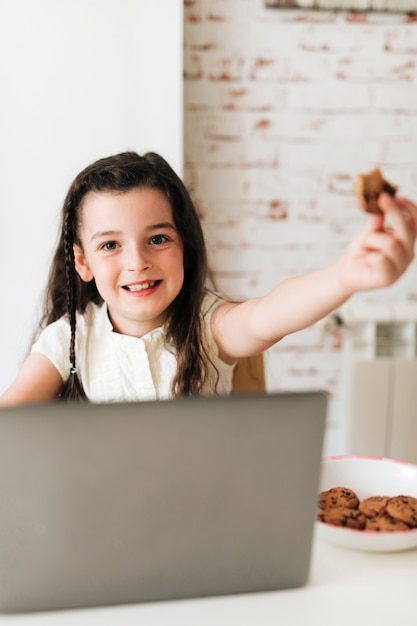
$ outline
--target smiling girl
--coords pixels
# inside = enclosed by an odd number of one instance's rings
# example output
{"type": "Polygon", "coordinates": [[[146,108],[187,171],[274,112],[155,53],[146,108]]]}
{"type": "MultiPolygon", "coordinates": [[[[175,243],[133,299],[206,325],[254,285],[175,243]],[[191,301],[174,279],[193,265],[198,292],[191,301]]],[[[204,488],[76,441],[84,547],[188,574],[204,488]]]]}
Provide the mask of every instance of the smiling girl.
{"type": "Polygon", "coordinates": [[[185,186],[165,160],[154,152],[140,156],[132,151],[98,160],[82,171],[71,185],[63,205],[60,237],[52,263],[39,334],[16,379],[0,399],[1,405],[45,401],[57,398],[98,402],[135,401],[211,393],[228,394],[231,390],[234,364],[238,358],[260,354],[286,335],[302,329],[324,317],[358,291],[389,286],[402,275],[413,258],[417,226],[417,207],[408,200],[381,194],[379,204],[382,214],[369,216],[366,226],[336,263],[314,272],[284,281],[265,296],[237,303],[226,301],[207,288],[208,277],[206,250],[200,221],[185,186]],[[389,216],[390,228],[384,228],[384,217],[389,216]]]}

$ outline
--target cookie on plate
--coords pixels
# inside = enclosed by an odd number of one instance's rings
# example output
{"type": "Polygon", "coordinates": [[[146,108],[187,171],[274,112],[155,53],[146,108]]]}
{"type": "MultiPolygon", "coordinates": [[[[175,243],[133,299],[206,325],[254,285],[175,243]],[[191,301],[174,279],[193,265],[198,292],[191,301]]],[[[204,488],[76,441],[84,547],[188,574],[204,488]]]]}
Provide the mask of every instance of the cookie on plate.
{"type": "Polygon", "coordinates": [[[331,525],[360,530],[365,529],[366,520],[365,516],[359,512],[357,508],[340,507],[324,509],[318,511],[317,520],[331,525]]]}
{"type": "Polygon", "coordinates": [[[374,213],[382,213],[378,206],[378,198],[381,193],[385,192],[393,196],[395,195],[398,188],[384,179],[379,169],[376,168],[367,174],[359,174],[356,179],[355,186],[355,191],[360,205],[365,212],[374,213]]]}
{"type": "Polygon", "coordinates": [[[392,517],[407,524],[413,528],[417,527],[417,498],[405,495],[400,495],[395,497],[390,498],[387,504],[386,509],[387,513],[392,517]]]}
{"type": "Polygon", "coordinates": [[[410,526],[409,526],[404,522],[399,520],[392,517],[385,511],[371,518],[366,518],[365,531],[384,532],[392,532],[404,530],[410,530],[410,526]]]}
{"type": "Polygon", "coordinates": [[[356,509],[359,504],[359,499],[354,491],[348,488],[341,486],[335,487],[325,491],[322,491],[319,495],[318,505],[319,509],[324,510],[337,507],[345,507],[351,509],[356,509]]]}
{"type": "Polygon", "coordinates": [[[362,499],[358,507],[360,512],[364,514],[368,518],[372,518],[376,517],[384,511],[385,511],[389,496],[371,496],[366,498],[362,499]]]}

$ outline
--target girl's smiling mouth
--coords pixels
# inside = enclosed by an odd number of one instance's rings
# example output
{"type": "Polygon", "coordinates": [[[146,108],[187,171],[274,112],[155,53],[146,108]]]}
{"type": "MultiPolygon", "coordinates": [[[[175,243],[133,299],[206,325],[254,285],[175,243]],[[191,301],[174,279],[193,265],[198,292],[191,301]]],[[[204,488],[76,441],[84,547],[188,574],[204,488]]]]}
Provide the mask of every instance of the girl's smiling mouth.
{"type": "Polygon", "coordinates": [[[128,285],[124,285],[123,288],[124,289],[131,292],[138,292],[143,291],[149,289],[151,289],[160,283],[159,279],[156,281],[152,281],[134,284],[128,285]]]}

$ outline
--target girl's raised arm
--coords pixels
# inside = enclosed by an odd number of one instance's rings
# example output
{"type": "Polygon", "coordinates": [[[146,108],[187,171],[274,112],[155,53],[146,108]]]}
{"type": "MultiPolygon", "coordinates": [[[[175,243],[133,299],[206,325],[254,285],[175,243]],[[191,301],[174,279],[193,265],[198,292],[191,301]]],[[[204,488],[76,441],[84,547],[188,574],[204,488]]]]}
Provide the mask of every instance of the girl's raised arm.
{"type": "Polygon", "coordinates": [[[0,406],[15,405],[44,402],[55,399],[59,394],[63,385],[62,379],[58,371],[55,367],[45,355],[34,352],[29,355],[24,362],[15,380],[5,392],[0,397],[0,406]]]}
{"type": "Polygon", "coordinates": [[[242,303],[226,303],[215,310],[212,317],[212,332],[219,348],[220,356],[226,361],[231,362],[238,358],[253,355],[264,351],[285,336],[302,329],[318,321],[343,304],[356,292],[385,287],[395,282],[405,271],[414,257],[414,247],[417,231],[417,206],[405,199],[393,198],[383,193],[379,200],[382,215],[371,215],[361,234],[352,241],[343,255],[336,263],[314,272],[284,281],[263,297],[252,299],[242,303]],[[384,221],[389,216],[390,227],[384,226],[384,221]]]}

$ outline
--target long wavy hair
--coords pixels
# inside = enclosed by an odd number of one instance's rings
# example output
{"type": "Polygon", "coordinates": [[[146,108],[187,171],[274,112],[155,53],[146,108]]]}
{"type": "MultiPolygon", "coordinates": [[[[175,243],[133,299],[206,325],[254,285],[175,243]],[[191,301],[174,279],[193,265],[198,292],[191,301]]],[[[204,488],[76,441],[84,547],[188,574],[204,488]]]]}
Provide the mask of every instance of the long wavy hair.
{"type": "Polygon", "coordinates": [[[82,281],[75,269],[73,245],[81,243],[79,234],[83,201],[89,192],[126,192],[135,188],[154,189],[163,193],[171,204],[174,222],[182,240],[184,252],[184,282],[180,292],[171,306],[167,325],[166,340],[174,348],[177,360],[177,370],[172,383],[172,392],[174,396],[199,394],[206,379],[209,359],[205,351],[202,333],[201,307],[208,273],[206,248],[199,218],[186,187],[168,163],[158,154],[150,152],[141,156],[134,152],[125,152],[98,160],[87,167],[76,177],[69,189],[63,205],[59,238],[53,258],[46,291],[43,314],[40,323],[40,329],[64,316],[68,316],[71,332],[68,353],[69,377],[59,397],[69,400],[88,401],[77,368],[76,339],[76,312],[83,313],[90,302],[98,304],[103,302],[94,280],[87,282],[82,281]]]}

